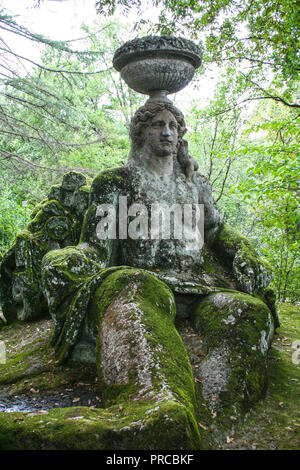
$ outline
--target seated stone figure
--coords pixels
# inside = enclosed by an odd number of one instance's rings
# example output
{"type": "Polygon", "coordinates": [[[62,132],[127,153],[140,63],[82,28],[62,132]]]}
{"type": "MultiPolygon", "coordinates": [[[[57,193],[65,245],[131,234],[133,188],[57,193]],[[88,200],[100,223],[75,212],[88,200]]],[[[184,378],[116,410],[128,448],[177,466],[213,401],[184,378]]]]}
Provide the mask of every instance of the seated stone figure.
{"type": "MultiPolygon", "coordinates": [[[[125,166],[100,173],[91,185],[89,205],[84,220],[79,244],[48,252],[42,262],[43,288],[55,326],[53,341],[58,361],[62,363],[70,359],[96,363],[102,385],[104,402],[112,407],[131,403],[144,412],[143,419],[137,420],[139,429],[144,428],[146,415],[160,409],[169,422],[176,421],[179,442],[183,438],[183,445],[199,447],[199,433],[196,420],[194,383],[186,351],[174,324],[175,318],[189,318],[192,324],[203,336],[207,354],[201,366],[202,394],[210,409],[232,414],[241,412],[263,396],[267,385],[267,352],[272,340],[273,333],[278,324],[272,293],[266,288],[271,278],[270,270],[258,256],[250,243],[225,223],[214,201],[208,181],[195,170],[197,166],[188,154],[187,143],[182,139],[186,129],[183,114],[169,102],[154,102],[150,100],[135,113],[130,126],[131,150],[128,162],[125,166]],[[158,204],[169,208],[200,205],[204,208],[204,241],[191,245],[189,236],[175,237],[152,236],[146,216],[158,204]]],[[[180,220],[173,215],[171,222],[173,236],[180,220]]]]}

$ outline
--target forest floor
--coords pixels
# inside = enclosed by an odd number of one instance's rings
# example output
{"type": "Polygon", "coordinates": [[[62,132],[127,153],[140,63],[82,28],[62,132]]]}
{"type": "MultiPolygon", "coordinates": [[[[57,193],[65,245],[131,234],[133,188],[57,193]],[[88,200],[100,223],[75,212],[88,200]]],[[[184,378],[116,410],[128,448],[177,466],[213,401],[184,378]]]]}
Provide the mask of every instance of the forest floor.
{"type": "MultiPolygon", "coordinates": [[[[101,408],[101,391],[99,387],[95,367],[71,362],[67,367],[57,367],[53,351],[49,344],[53,329],[52,320],[44,319],[26,324],[16,323],[0,329],[0,340],[6,345],[6,364],[0,364],[0,412],[17,412],[16,419],[21,420],[29,413],[45,413],[54,408],[79,407],[101,408]]],[[[201,415],[200,409],[200,426],[205,448],[220,450],[279,450],[283,449],[300,450],[300,306],[289,304],[280,304],[279,311],[281,325],[275,334],[272,347],[269,354],[269,388],[266,398],[255,406],[245,417],[243,421],[237,422],[233,421],[230,429],[217,431],[217,424],[211,416],[207,419],[208,413],[201,415]]],[[[198,380],[197,370],[201,361],[205,355],[202,349],[201,337],[183,323],[179,329],[189,353],[196,385],[198,380]]]]}

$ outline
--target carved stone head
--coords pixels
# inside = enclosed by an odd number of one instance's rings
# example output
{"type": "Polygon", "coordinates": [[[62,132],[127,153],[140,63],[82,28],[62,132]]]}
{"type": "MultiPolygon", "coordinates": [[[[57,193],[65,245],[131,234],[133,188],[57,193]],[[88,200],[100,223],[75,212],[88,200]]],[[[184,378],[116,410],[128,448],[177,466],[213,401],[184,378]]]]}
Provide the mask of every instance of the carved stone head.
{"type": "MultiPolygon", "coordinates": [[[[156,146],[158,137],[154,128],[149,137],[149,127],[154,125],[159,116],[170,116],[167,118],[170,122],[173,115],[173,120],[177,123],[176,136],[176,144],[172,149],[174,156],[175,171],[178,171],[187,175],[187,165],[193,166],[192,173],[197,170],[198,166],[194,159],[190,158],[188,151],[188,143],[182,138],[187,131],[183,113],[170,102],[157,102],[149,100],[137,110],[131,121],[129,133],[130,133],[131,149],[130,160],[138,163],[143,157],[143,151],[145,144],[153,148],[153,151],[161,152],[161,156],[164,157],[164,149],[167,156],[168,152],[168,146],[166,143],[165,148],[160,149],[156,146]]],[[[171,122],[168,123],[171,127],[171,122]]]]}
{"type": "Polygon", "coordinates": [[[181,111],[175,107],[172,103],[162,102],[158,102],[148,101],[141,107],[137,110],[131,121],[130,128],[130,136],[132,148],[133,150],[137,150],[142,148],[144,144],[145,140],[145,129],[149,127],[152,121],[157,114],[165,110],[167,110],[172,113],[176,120],[177,124],[178,143],[180,143],[187,129],[185,124],[184,117],[181,111]]]}

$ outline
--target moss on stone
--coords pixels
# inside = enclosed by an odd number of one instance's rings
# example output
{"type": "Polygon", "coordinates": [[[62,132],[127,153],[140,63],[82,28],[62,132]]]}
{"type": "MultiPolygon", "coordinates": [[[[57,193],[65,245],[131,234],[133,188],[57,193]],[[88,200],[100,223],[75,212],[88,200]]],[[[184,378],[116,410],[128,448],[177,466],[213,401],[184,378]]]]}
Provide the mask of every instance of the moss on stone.
{"type": "MultiPolygon", "coordinates": [[[[85,407],[74,407],[66,409],[55,409],[47,413],[0,413],[0,450],[7,450],[88,449],[92,450],[147,449],[154,433],[158,433],[155,444],[150,450],[161,449],[182,449],[199,448],[197,443],[190,439],[185,441],[173,433],[174,428],[185,431],[187,420],[186,410],[182,406],[172,410],[167,401],[164,408],[154,411],[156,407],[149,403],[139,410],[133,408],[121,407],[117,404],[107,409],[93,409],[85,407]],[[161,421],[162,426],[157,429],[154,425],[155,419],[160,416],[166,420],[161,421]],[[174,426],[171,431],[168,425],[172,424],[165,415],[171,416],[172,411],[174,419],[174,426]],[[146,432],[142,430],[144,423],[149,426],[146,432]]],[[[266,399],[257,403],[243,421],[230,420],[226,423],[222,423],[218,416],[214,418],[209,407],[201,405],[204,401],[199,391],[199,401],[200,407],[198,419],[203,427],[202,434],[205,449],[252,450],[290,449],[297,450],[299,446],[299,399],[300,368],[292,360],[292,355],[295,351],[290,344],[299,339],[300,307],[290,304],[280,304],[281,323],[268,358],[270,387],[266,399]],[[228,442],[228,436],[234,439],[228,442]]],[[[15,358],[21,353],[35,350],[34,359],[30,359],[30,353],[26,358],[27,364],[40,362],[45,352],[42,363],[48,366],[46,371],[34,374],[37,368],[21,378],[21,369],[0,365],[0,394],[9,387],[9,393],[14,395],[29,392],[30,388],[51,393],[64,392],[65,388],[72,387],[79,382],[86,382],[91,370],[81,365],[81,373],[78,364],[68,364],[68,367],[57,367],[53,359],[53,350],[47,346],[50,333],[42,340],[43,332],[50,327],[50,321],[45,319],[25,325],[19,322],[1,329],[1,339],[10,344],[15,358]],[[11,383],[2,385],[2,367],[11,372],[16,371],[16,377],[11,376],[11,383]],[[41,348],[37,347],[36,338],[45,345],[41,348]]],[[[201,388],[201,383],[197,381],[197,388],[201,388]]]]}
{"type": "MultiPolygon", "coordinates": [[[[147,312],[147,327],[153,334],[153,330],[160,326],[160,320],[157,315],[158,305],[168,313],[162,328],[167,329],[174,328],[173,324],[175,313],[173,309],[170,313],[170,298],[172,295],[168,288],[160,281],[150,274],[137,269],[124,267],[126,268],[117,271],[109,276],[97,290],[90,311],[90,316],[95,319],[99,323],[98,337],[101,337],[101,330],[102,320],[104,315],[112,301],[119,293],[123,293],[125,297],[124,302],[128,302],[126,295],[131,295],[127,288],[133,283],[138,283],[140,291],[137,294],[134,300],[138,302],[143,312],[147,312]]],[[[137,391],[135,384],[136,377],[134,374],[129,384],[125,386],[107,385],[103,379],[101,364],[100,342],[99,340],[97,351],[97,364],[99,368],[99,376],[102,381],[103,389],[103,399],[108,404],[114,403],[116,399],[126,400],[137,391]]],[[[131,314],[134,316],[134,309],[131,314]]],[[[123,302],[122,297],[119,302],[123,302]]],[[[152,345],[154,350],[156,345],[152,345]]]]}
{"type": "Polygon", "coordinates": [[[259,256],[252,244],[249,240],[231,227],[225,222],[218,233],[214,242],[214,248],[220,258],[232,271],[236,280],[238,289],[249,294],[259,293],[263,293],[264,289],[270,282],[272,278],[272,272],[269,263],[263,258],[259,256]]]}
{"type": "MultiPolygon", "coordinates": [[[[44,413],[34,412],[0,413],[0,450],[46,450],[50,449],[61,450],[119,450],[160,449],[171,450],[200,449],[202,446],[194,410],[190,403],[190,391],[183,392],[179,387],[186,388],[186,378],[192,388],[192,381],[189,377],[189,367],[187,363],[185,375],[175,374],[172,389],[178,388],[178,400],[170,398],[156,402],[154,398],[142,399],[137,401],[128,399],[122,394],[114,404],[104,409],[94,409],[87,407],[56,409],[44,413]]],[[[57,378],[68,380],[69,376],[68,368],[57,367],[53,359],[53,350],[49,347],[46,336],[40,344],[34,345],[28,351],[17,354],[4,366],[6,372],[1,375],[0,385],[10,385],[10,391],[26,391],[30,386],[40,390],[61,390],[57,378]],[[23,382],[30,379],[30,385],[23,382]]],[[[171,322],[175,314],[169,311],[168,298],[170,294],[166,287],[167,297],[161,293],[158,297],[160,302],[165,302],[166,311],[165,320],[169,317],[171,322]]],[[[168,325],[151,325],[159,330],[163,327],[168,335],[168,325]]],[[[179,351],[178,362],[182,360],[181,355],[185,356],[185,351],[179,351]]],[[[16,327],[11,325],[6,328],[12,333],[16,327]]],[[[171,366],[178,368],[181,364],[171,366]]],[[[133,269],[131,275],[135,275],[133,269]]],[[[154,283],[160,282],[154,279],[154,283]]]]}
{"type": "Polygon", "coordinates": [[[111,189],[115,189],[124,186],[124,179],[126,176],[126,170],[124,166],[119,168],[109,169],[102,172],[97,175],[94,179],[92,183],[90,192],[94,198],[98,194],[104,193],[107,191],[111,191],[111,189]]]}
{"type": "Polygon", "coordinates": [[[191,450],[199,449],[199,442],[192,434],[190,418],[186,410],[182,405],[166,401],[158,409],[154,409],[152,404],[131,404],[130,408],[124,406],[121,412],[119,408],[113,408],[106,410],[99,410],[82,407],[60,409],[52,410],[45,414],[33,413],[1,413],[0,420],[0,450],[128,450],[191,450]]]}
{"type": "MultiPolygon", "coordinates": [[[[218,233],[215,239],[214,246],[219,254],[221,256],[226,258],[229,263],[231,262],[238,251],[242,251],[244,260],[248,265],[252,267],[256,267],[258,258],[258,255],[251,242],[228,224],[224,223],[221,229],[218,233]]],[[[263,264],[266,264],[265,259],[263,264]]],[[[267,267],[270,269],[270,266],[267,267]]]]}
{"type": "Polygon", "coordinates": [[[17,235],[12,247],[4,256],[0,268],[0,298],[4,315],[8,323],[18,320],[32,320],[49,312],[42,290],[41,279],[41,265],[42,259],[46,253],[54,249],[77,244],[79,239],[83,215],[87,207],[89,195],[86,178],[78,173],[71,172],[64,176],[63,183],[52,189],[49,197],[36,206],[31,215],[31,220],[25,229],[17,235]]]}
{"type": "Polygon", "coordinates": [[[37,205],[32,214],[32,219],[29,223],[27,227],[28,231],[33,233],[41,230],[45,224],[45,222],[49,219],[49,215],[54,216],[61,216],[65,215],[65,211],[61,204],[57,200],[51,199],[37,205]]]}
{"type": "Polygon", "coordinates": [[[224,248],[226,248],[226,255],[227,253],[232,259],[237,251],[242,245],[249,250],[253,248],[249,240],[231,227],[228,223],[224,223],[221,229],[218,233],[215,239],[214,245],[219,252],[224,254],[224,248]]]}
{"type": "MultiPolygon", "coordinates": [[[[200,437],[195,415],[196,403],[193,379],[189,360],[181,339],[174,325],[175,311],[175,305],[173,295],[167,286],[149,273],[141,270],[127,268],[115,272],[109,275],[98,289],[94,297],[90,313],[99,323],[96,361],[103,399],[105,406],[120,406],[128,409],[149,408],[151,402],[153,410],[164,408],[168,402],[172,410],[181,409],[178,427],[179,432],[181,418],[185,423],[185,429],[180,431],[186,440],[186,435],[192,435],[191,442],[197,442],[200,447],[200,437]],[[132,357],[128,356],[128,375],[125,381],[115,376],[115,370],[107,370],[106,359],[102,357],[101,336],[103,326],[114,329],[122,328],[122,312],[125,305],[126,317],[130,322],[127,327],[128,331],[129,350],[125,354],[134,353],[132,357]],[[136,365],[135,356],[139,351],[136,343],[140,341],[138,334],[140,327],[143,331],[143,339],[146,343],[144,357],[144,364],[136,365]],[[135,330],[137,324],[141,325],[135,330]],[[143,374],[149,378],[144,379],[143,374]]],[[[166,414],[171,426],[169,432],[173,433],[172,428],[173,412],[166,414]]],[[[115,347],[124,348],[124,343],[113,345],[115,347]]],[[[161,425],[156,419],[155,427],[161,425]]],[[[137,412],[129,411],[132,416],[137,412]]]]}
{"type": "Polygon", "coordinates": [[[30,349],[23,351],[8,359],[6,363],[0,365],[0,385],[6,385],[15,383],[24,378],[31,378],[47,369],[47,363],[49,360],[49,340],[42,337],[43,338],[36,338],[31,344],[30,349]]]}
{"type": "Polygon", "coordinates": [[[214,274],[216,271],[214,266],[209,259],[205,259],[203,266],[204,271],[210,273],[210,274],[214,274]]]}
{"type": "Polygon", "coordinates": [[[267,387],[267,352],[271,342],[274,329],[271,314],[267,306],[259,299],[240,292],[226,292],[215,294],[211,294],[202,300],[193,317],[194,328],[203,335],[205,348],[207,352],[207,358],[201,369],[207,383],[204,395],[210,406],[222,409],[222,418],[227,419],[230,414],[243,414],[258,400],[264,397],[267,387]],[[207,377],[208,366],[217,371],[220,367],[220,377],[207,377]]]}
{"type": "Polygon", "coordinates": [[[1,265],[0,270],[1,278],[0,289],[2,309],[8,324],[17,319],[24,320],[33,319],[47,312],[47,307],[41,291],[40,280],[40,261],[42,257],[47,249],[47,244],[43,241],[36,240],[35,236],[29,231],[25,229],[18,234],[12,247],[6,254],[1,265]]]}
{"type": "MultiPolygon", "coordinates": [[[[222,339],[231,340],[233,334],[238,337],[245,332],[245,337],[249,337],[252,346],[255,343],[249,331],[249,336],[247,330],[253,323],[261,331],[265,325],[266,315],[270,311],[264,302],[260,299],[241,292],[224,289],[222,293],[215,294],[211,294],[203,299],[200,304],[194,315],[193,321],[195,326],[205,334],[207,328],[207,347],[216,347],[222,339]],[[229,316],[232,316],[232,324],[235,326],[233,330],[226,328],[230,321],[229,316]],[[218,299],[212,303],[211,300],[218,295],[218,299]],[[217,304],[219,308],[214,310],[217,304]],[[215,332],[214,336],[210,333],[215,332]],[[222,298],[224,293],[224,299],[222,298]]],[[[257,334],[254,329],[253,334],[257,334]]]]}
{"type": "MultiPolygon", "coordinates": [[[[90,193],[89,206],[84,217],[80,239],[80,243],[84,243],[87,242],[93,244],[101,249],[101,245],[96,235],[96,227],[99,219],[96,215],[97,208],[99,204],[111,204],[115,202],[116,195],[121,194],[126,195],[128,194],[128,190],[127,186],[129,177],[127,169],[123,167],[107,170],[106,170],[97,175],[94,179],[91,186],[90,193]]],[[[105,252],[104,259],[108,256],[105,252]]]]}

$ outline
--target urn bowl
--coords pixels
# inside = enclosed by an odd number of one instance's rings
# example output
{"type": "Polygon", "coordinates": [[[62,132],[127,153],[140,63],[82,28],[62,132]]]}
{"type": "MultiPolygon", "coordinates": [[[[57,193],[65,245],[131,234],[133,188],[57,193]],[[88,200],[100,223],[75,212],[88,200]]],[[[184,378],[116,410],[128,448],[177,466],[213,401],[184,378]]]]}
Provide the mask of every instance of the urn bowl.
{"type": "Polygon", "coordinates": [[[143,94],[147,94],[151,97],[156,97],[157,93],[161,96],[177,92],[182,89],[192,80],[196,68],[200,66],[202,57],[200,48],[191,41],[183,38],[179,38],[171,36],[148,36],[143,38],[135,39],[124,44],[116,51],[113,61],[114,68],[120,72],[122,77],[129,87],[138,92],[143,94]]]}

